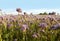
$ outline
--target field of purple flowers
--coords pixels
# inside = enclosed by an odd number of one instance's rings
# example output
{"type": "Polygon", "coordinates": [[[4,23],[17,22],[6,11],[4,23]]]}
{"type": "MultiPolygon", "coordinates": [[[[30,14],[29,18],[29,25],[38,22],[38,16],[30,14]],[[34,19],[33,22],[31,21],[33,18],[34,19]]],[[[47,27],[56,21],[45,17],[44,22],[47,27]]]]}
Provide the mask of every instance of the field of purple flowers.
{"type": "Polygon", "coordinates": [[[0,41],[60,41],[60,16],[56,15],[7,15],[3,16],[0,16],[0,41]]]}

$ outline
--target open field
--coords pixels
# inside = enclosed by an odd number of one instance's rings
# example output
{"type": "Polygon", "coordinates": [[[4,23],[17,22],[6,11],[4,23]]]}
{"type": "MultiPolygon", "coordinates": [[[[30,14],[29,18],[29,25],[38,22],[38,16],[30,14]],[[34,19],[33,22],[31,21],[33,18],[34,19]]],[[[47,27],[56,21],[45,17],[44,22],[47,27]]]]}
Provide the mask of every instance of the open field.
{"type": "Polygon", "coordinates": [[[60,15],[6,15],[4,16],[0,16],[0,41],[60,41],[60,15]]]}

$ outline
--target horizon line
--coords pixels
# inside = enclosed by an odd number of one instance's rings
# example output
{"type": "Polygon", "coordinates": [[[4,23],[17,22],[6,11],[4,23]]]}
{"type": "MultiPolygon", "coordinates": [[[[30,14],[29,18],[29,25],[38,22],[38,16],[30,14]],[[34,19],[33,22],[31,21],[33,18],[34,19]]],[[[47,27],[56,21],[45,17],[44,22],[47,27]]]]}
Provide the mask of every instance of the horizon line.
{"type": "MultiPolygon", "coordinates": [[[[50,13],[48,12],[53,12],[53,11],[57,13],[60,13],[60,8],[58,9],[50,9],[42,8],[40,9],[32,9],[26,10],[28,9],[24,10],[22,8],[22,12],[24,12],[36,14],[45,12],[50,13]]],[[[2,9],[2,12],[9,13],[17,13],[16,10],[17,9],[2,9]]]]}

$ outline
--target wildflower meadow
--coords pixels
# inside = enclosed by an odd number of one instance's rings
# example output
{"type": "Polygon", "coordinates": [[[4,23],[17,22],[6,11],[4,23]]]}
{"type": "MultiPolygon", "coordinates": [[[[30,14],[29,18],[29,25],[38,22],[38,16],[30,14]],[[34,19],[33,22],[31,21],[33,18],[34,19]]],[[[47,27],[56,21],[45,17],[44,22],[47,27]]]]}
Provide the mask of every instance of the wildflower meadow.
{"type": "Polygon", "coordinates": [[[0,41],[60,41],[60,17],[57,15],[7,15],[3,16],[0,16],[0,41]]]}

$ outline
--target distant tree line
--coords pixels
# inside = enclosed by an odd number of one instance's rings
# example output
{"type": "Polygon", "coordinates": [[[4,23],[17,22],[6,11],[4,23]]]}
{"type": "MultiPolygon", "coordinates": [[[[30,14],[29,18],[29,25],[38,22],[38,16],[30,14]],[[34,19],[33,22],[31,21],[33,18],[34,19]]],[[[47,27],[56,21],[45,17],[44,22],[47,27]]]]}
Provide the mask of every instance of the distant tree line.
{"type": "Polygon", "coordinates": [[[43,13],[39,13],[39,15],[56,15],[56,12],[51,12],[53,13],[48,12],[50,13],[45,12],[43,13]]]}

